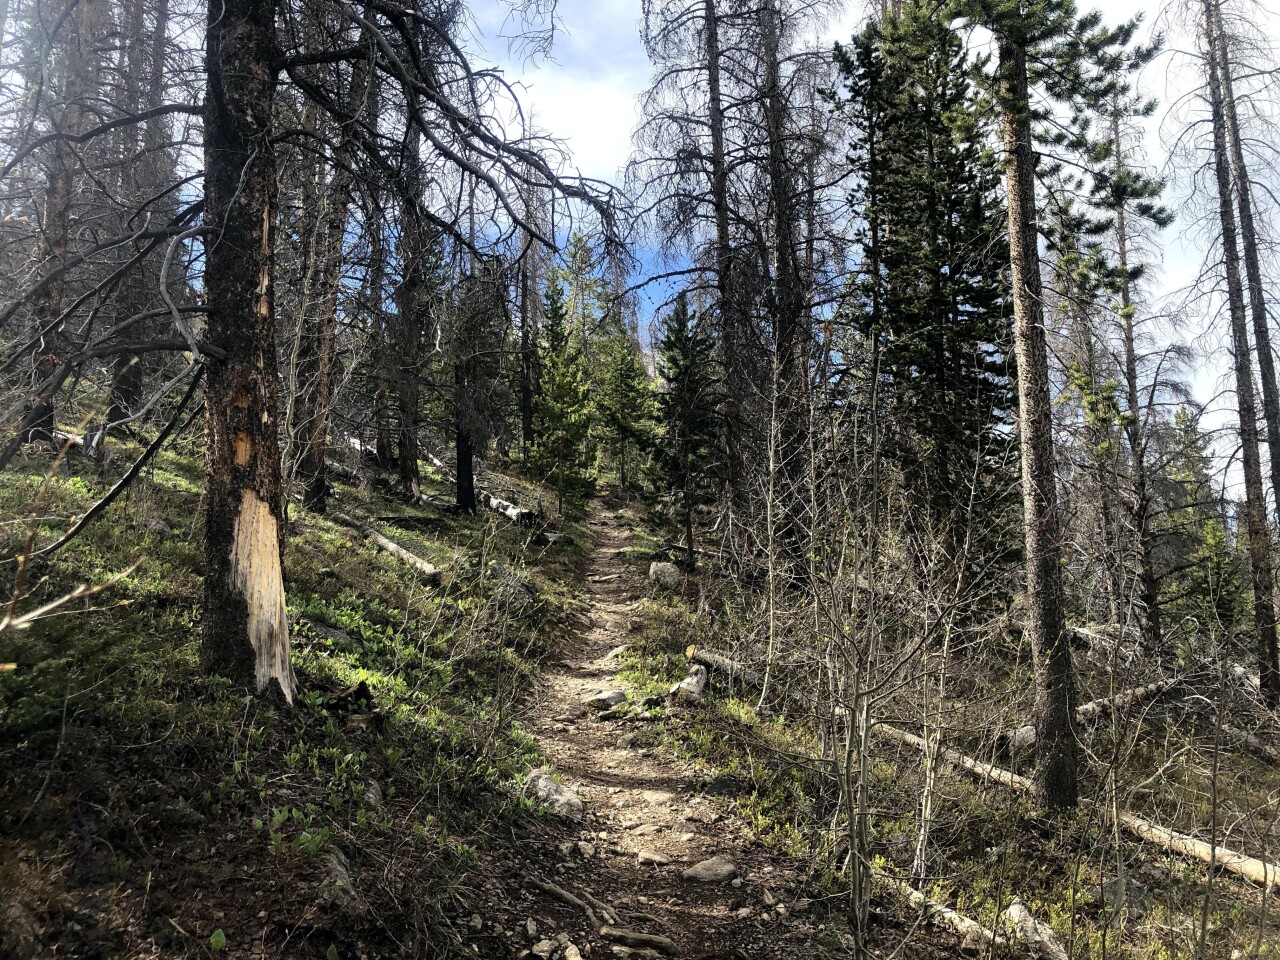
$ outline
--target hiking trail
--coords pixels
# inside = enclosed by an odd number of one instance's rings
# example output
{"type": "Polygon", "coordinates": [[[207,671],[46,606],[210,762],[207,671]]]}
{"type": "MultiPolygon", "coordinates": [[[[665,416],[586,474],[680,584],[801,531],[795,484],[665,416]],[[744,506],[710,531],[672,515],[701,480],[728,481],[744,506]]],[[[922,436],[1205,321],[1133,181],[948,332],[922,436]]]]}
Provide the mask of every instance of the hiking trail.
{"type": "Polygon", "coordinates": [[[562,830],[520,841],[513,850],[514,862],[489,892],[489,915],[472,914],[468,939],[480,956],[493,956],[500,940],[509,955],[575,960],[579,957],[794,958],[819,956],[820,924],[798,892],[802,879],[795,863],[760,844],[726,798],[709,795],[693,763],[673,755],[669,745],[645,731],[662,720],[645,720],[592,699],[603,693],[618,699],[627,686],[617,678],[635,604],[649,589],[642,573],[622,559],[631,533],[613,508],[599,503],[590,522],[595,542],[584,582],[587,626],[546,664],[526,721],[555,778],[583,804],[581,821],[561,817],[562,830]],[[709,880],[685,874],[697,865],[709,880]]]}

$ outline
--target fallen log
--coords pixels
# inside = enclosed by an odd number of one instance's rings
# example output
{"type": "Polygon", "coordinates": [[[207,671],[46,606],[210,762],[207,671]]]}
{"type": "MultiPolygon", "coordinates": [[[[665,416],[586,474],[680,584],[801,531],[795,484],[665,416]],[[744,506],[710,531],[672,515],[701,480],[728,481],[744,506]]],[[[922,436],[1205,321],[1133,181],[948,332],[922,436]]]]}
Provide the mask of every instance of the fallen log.
{"type": "Polygon", "coordinates": [[[1013,937],[1024,945],[1031,953],[1046,960],[1069,960],[1069,955],[1054,931],[1049,925],[1037,919],[1020,900],[1015,899],[1004,912],[1004,920],[1013,937]]]}
{"type": "Polygon", "coordinates": [[[526,526],[531,526],[538,520],[538,514],[533,510],[519,507],[507,501],[488,493],[480,493],[477,498],[486,508],[503,515],[515,523],[526,526]]]}
{"type": "Polygon", "coordinates": [[[923,893],[905,882],[881,873],[876,873],[876,877],[887,885],[919,910],[925,919],[942,924],[960,935],[968,945],[980,947],[986,945],[996,945],[1004,939],[978,922],[951,909],[933,900],[923,893]]]}
{"type": "MultiPolygon", "coordinates": [[[[1280,866],[1242,854],[1220,845],[1213,845],[1129,813],[1120,812],[1115,822],[1127,832],[1141,840],[1155,844],[1176,853],[1218,866],[1263,886],[1280,888],[1280,866]]],[[[995,781],[1023,792],[1033,792],[1031,780],[944,747],[940,755],[949,762],[982,778],[995,781]]],[[[926,741],[914,735],[883,724],[875,728],[882,735],[923,750],[926,741]]],[[[1110,821],[1111,815],[1104,805],[1097,805],[1100,814],[1110,821]]]]}
{"type": "MultiPolygon", "coordinates": [[[[1033,789],[1033,784],[1029,779],[964,754],[952,749],[943,747],[939,752],[939,756],[952,765],[968,770],[981,778],[991,780],[1020,791],[1030,793],[1033,789]]],[[[884,724],[877,724],[873,729],[880,735],[923,751],[927,750],[928,745],[924,739],[915,735],[884,724]]]]}
{"type": "Polygon", "coordinates": [[[438,586],[442,578],[442,572],[432,564],[395,543],[376,530],[369,522],[357,516],[340,511],[335,511],[334,515],[345,523],[358,529],[380,549],[419,571],[429,585],[438,586]]]}
{"type": "Polygon", "coordinates": [[[665,937],[605,925],[600,928],[600,936],[605,939],[631,947],[641,949],[652,949],[674,956],[678,953],[678,948],[673,941],[665,937]]]}
{"type": "MultiPolygon", "coordinates": [[[[1106,713],[1118,713],[1147,701],[1169,690],[1178,682],[1175,677],[1124,690],[1111,697],[1096,699],[1077,708],[1075,715],[1077,725],[1084,725],[1106,713]]],[[[1026,725],[998,733],[996,738],[998,746],[1003,750],[1014,753],[1029,750],[1036,743],[1036,730],[1034,725],[1026,725]]]]}

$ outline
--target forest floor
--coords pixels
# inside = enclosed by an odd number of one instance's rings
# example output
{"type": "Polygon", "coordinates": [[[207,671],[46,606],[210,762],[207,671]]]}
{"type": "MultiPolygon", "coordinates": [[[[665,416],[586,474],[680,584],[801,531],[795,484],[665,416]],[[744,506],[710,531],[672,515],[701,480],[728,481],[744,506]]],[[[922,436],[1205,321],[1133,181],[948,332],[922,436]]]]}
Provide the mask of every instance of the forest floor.
{"type": "MultiPolygon", "coordinates": [[[[850,955],[839,838],[830,828],[839,793],[808,718],[759,706],[760,693],[713,673],[701,703],[681,704],[664,695],[686,673],[688,645],[729,652],[750,641],[714,571],[686,576],[671,590],[648,581],[649,562],[665,555],[644,505],[596,498],[583,516],[551,516],[528,528],[489,513],[466,517],[441,506],[448,480],[423,468],[428,500],[406,504],[376,474],[340,487],[330,516],[296,511],[284,557],[299,695],[291,709],[239,692],[199,667],[202,465],[195,435],[164,451],[121,500],[13,593],[21,612],[86,583],[112,584],[0,642],[0,957],[377,958],[399,956],[598,960],[603,957],[790,958],[850,955]],[[366,527],[440,568],[439,583],[372,544],[366,527]]],[[[1055,820],[1005,788],[947,774],[938,793],[930,895],[989,927],[1016,896],[1081,956],[1226,960],[1280,956],[1280,929],[1265,891],[1114,833],[1089,812],[1055,820]],[[1122,875],[1128,907],[1105,902],[1122,875]]],[[[1189,687],[1120,725],[1128,805],[1203,836],[1217,809],[1225,841],[1266,856],[1270,852],[1280,773],[1254,758],[1216,750],[1199,721],[1205,697],[1189,687]],[[1221,807],[1208,806],[1207,784],[1221,785],[1221,807]]],[[[110,487],[122,469],[34,453],[0,476],[0,559],[51,541],[110,487]]],[[[876,864],[900,869],[916,832],[921,763],[910,747],[878,742],[871,770],[876,864]]],[[[961,942],[880,888],[871,897],[872,956],[955,957],[961,942]]],[[[958,713],[996,709],[985,690],[1018,690],[1022,674],[988,656],[955,680],[958,713]]],[[[522,504],[539,503],[546,491],[516,476],[488,474],[485,481],[522,504]]],[[[1149,679],[1082,664],[1082,681],[1098,690],[1149,679]]],[[[1111,741],[1098,729],[1090,745],[1104,765],[1111,741]]],[[[13,563],[0,563],[0,589],[13,590],[13,563]]],[[[140,448],[121,442],[121,464],[140,448]]]]}

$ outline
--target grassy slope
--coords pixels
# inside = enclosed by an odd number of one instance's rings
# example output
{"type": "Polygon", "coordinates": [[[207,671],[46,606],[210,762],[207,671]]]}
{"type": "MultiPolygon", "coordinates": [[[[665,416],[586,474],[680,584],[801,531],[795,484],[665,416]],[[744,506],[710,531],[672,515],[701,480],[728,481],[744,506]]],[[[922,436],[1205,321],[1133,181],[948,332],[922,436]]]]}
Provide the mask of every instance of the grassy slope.
{"type": "MultiPolygon", "coordinates": [[[[0,660],[18,664],[0,682],[0,889],[13,893],[0,912],[0,955],[56,952],[60,956],[449,956],[461,938],[449,926],[450,907],[468,897],[469,871],[495,822],[538,816],[512,786],[536,759],[513,714],[537,660],[555,641],[573,608],[569,583],[580,574],[582,549],[564,540],[546,550],[527,545],[528,532],[489,517],[453,518],[343,489],[342,505],[407,520],[379,522],[384,533],[448,571],[444,588],[428,589],[394,558],[374,552],[358,532],[295,508],[285,563],[300,693],[296,709],[277,709],[203,675],[198,667],[201,466],[195,440],[166,453],[103,518],[34,574],[38,578],[19,609],[29,609],[85,581],[96,583],[138,564],[120,583],[23,631],[0,635],[0,660]],[[372,695],[371,705],[341,694],[363,680],[372,695]],[[355,897],[347,896],[333,863],[346,861],[355,897]]],[[[37,457],[0,474],[3,556],[18,555],[35,517],[37,544],[56,536],[115,480],[74,459],[50,477],[48,460],[37,457]]],[[[6,595],[13,584],[14,563],[0,567],[6,595]]],[[[120,465],[138,451],[125,443],[114,450],[120,465]]]]}
{"type": "MultiPolygon", "coordinates": [[[[1083,957],[1160,959],[1195,956],[1207,918],[1202,955],[1207,958],[1280,957],[1280,918],[1261,890],[1231,874],[1217,873],[1210,882],[1207,868],[1129,839],[1085,812],[1057,822],[1043,816],[1026,797],[952,773],[941,782],[932,839],[939,854],[929,892],[937,899],[990,926],[1013,898],[1019,898],[1083,957]],[[1113,882],[1120,862],[1142,910],[1123,917],[1097,900],[1097,887],[1113,882]]],[[[838,907],[845,885],[836,868],[846,848],[829,830],[839,797],[832,767],[806,759],[821,755],[816,730],[800,719],[758,715],[753,691],[727,688],[713,678],[705,707],[683,712],[667,723],[667,742],[704,767],[706,778],[737,799],[759,834],[811,863],[816,882],[838,907]]],[[[1120,784],[1137,785],[1161,769],[1154,783],[1126,792],[1129,809],[1206,838],[1210,821],[1204,748],[1213,741],[1193,723],[1196,705],[1159,703],[1140,720],[1124,723],[1124,743],[1113,752],[1106,730],[1093,737],[1092,792],[1101,765],[1116,762],[1120,784]]],[[[726,637],[742,631],[715,603],[697,603],[692,586],[687,597],[668,597],[639,606],[642,625],[630,655],[628,678],[644,692],[663,692],[686,674],[685,647],[732,648],[726,637]]],[[[920,754],[887,741],[876,741],[872,771],[873,845],[879,868],[897,873],[912,862],[922,777],[920,754]]],[[[1232,826],[1224,842],[1276,860],[1280,844],[1258,840],[1273,830],[1280,772],[1240,753],[1223,752],[1219,770],[1219,831],[1232,826]]],[[[881,947],[893,950],[912,912],[887,892],[880,892],[875,905],[890,922],[880,925],[881,947]]],[[[1000,690],[1008,680],[1007,664],[987,664],[987,682],[973,681],[974,690],[1000,690]]],[[[912,717],[916,708],[905,699],[888,707],[890,716],[912,717]]],[[[1108,685],[1104,676],[1085,674],[1082,684],[1105,695],[1108,685]]],[[[648,563],[649,552],[637,550],[635,563],[648,563]]],[[[955,703],[956,715],[965,715],[968,704],[955,703]]],[[[960,747],[976,751],[978,744],[960,741],[960,747]]]]}

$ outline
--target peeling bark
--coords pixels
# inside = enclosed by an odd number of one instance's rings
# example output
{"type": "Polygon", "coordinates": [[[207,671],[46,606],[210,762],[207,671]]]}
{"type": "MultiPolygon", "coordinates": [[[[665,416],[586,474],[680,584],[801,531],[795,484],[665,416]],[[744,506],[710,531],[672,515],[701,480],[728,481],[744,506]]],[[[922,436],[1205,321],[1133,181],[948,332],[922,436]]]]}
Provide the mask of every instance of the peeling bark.
{"type": "Polygon", "coordinates": [[[276,84],[277,48],[273,6],[248,0],[211,0],[207,38],[205,126],[205,217],[213,229],[207,246],[205,282],[209,308],[206,339],[227,357],[209,367],[206,395],[205,567],[201,657],[206,668],[262,692],[276,684],[290,703],[297,683],[291,664],[281,557],[282,514],[281,469],[276,417],[278,394],[273,277],[273,248],[277,190],[270,126],[276,84]]]}

